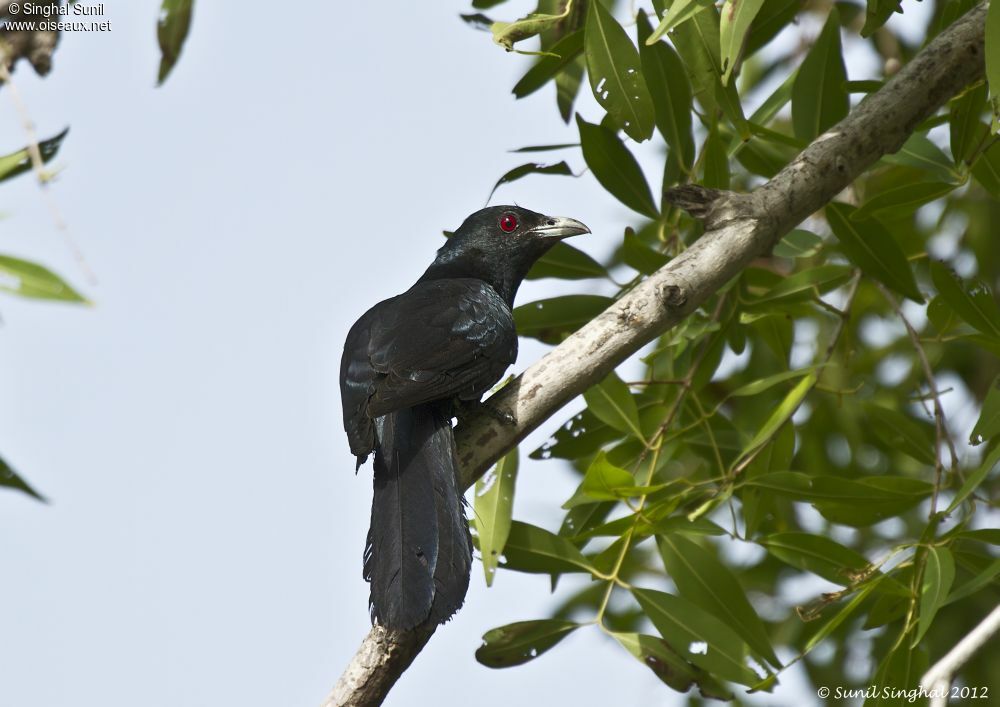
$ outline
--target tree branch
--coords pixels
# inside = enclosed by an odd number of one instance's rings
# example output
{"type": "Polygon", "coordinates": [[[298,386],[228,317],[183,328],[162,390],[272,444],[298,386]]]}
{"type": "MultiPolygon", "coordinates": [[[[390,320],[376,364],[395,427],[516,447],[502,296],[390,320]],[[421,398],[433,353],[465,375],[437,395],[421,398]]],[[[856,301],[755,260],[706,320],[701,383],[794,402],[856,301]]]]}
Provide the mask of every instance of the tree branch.
{"type": "MultiPolygon", "coordinates": [[[[820,209],[883,156],[897,151],[917,126],[953,96],[984,75],[984,36],[986,2],[973,8],[934,39],[878,91],[866,97],[846,118],[815,140],[772,179],[750,194],[735,194],[689,185],[669,191],[666,198],[704,222],[707,232],[690,247],[572,335],[489,399],[491,406],[515,415],[517,425],[505,425],[480,412],[464,418],[455,430],[463,486],[467,488],[498,459],[565,404],[598,382],[636,351],[681,321],[757,258],[768,253],[782,237],[812,213],[820,209]]],[[[434,629],[420,628],[415,635],[389,634],[379,627],[373,628],[324,705],[377,705],[427,641],[434,629]]]]}

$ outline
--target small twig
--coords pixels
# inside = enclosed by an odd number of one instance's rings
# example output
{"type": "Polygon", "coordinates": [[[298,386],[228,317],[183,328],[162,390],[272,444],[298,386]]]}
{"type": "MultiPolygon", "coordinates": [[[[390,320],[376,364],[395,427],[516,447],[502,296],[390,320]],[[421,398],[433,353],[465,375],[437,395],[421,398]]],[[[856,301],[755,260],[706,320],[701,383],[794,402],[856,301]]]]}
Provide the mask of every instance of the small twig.
{"type": "Polygon", "coordinates": [[[87,263],[82,251],[73,238],[53,196],[47,188],[52,179],[51,174],[46,170],[33,122],[17,87],[13,80],[5,60],[0,57],[0,83],[7,87],[12,102],[20,118],[28,142],[27,149],[31,163],[41,189],[42,196],[51,215],[56,228],[62,235],[66,244],[89,284],[96,285],[98,280],[87,263]]]}
{"type": "Polygon", "coordinates": [[[943,469],[941,461],[942,443],[946,444],[949,451],[952,471],[956,470],[958,466],[958,460],[956,451],[946,420],[932,368],[922,345],[918,334],[907,318],[893,295],[883,285],[877,284],[880,290],[904,325],[916,352],[924,373],[933,403],[933,411],[935,422],[936,439],[935,446],[935,477],[930,512],[931,519],[936,514],[938,498],[943,474],[943,469]]]}

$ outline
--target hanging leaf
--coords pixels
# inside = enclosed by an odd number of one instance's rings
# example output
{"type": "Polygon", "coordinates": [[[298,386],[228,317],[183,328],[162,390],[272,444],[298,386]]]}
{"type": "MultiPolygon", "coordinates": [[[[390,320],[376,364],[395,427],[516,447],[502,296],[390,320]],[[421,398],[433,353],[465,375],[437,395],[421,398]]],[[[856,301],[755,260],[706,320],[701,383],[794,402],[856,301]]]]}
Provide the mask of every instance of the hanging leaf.
{"type": "Polygon", "coordinates": [[[970,444],[976,445],[997,435],[1000,431],[1000,375],[992,381],[982,406],[979,418],[970,436],[970,444]]]}
{"type": "Polygon", "coordinates": [[[507,541],[512,521],[512,513],[515,483],[518,469],[518,450],[516,447],[502,458],[493,469],[477,481],[474,498],[474,509],[479,547],[487,586],[491,586],[500,556],[507,541]]]}
{"type": "Polygon", "coordinates": [[[936,180],[959,183],[963,181],[963,176],[957,172],[952,162],[943,151],[923,134],[914,133],[904,144],[897,153],[885,156],[883,160],[891,164],[910,167],[926,171],[930,177],[936,180]]]}
{"type": "Polygon", "coordinates": [[[598,2],[591,4],[586,21],[585,52],[589,77],[594,95],[598,102],[621,129],[630,137],[638,142],[648,139],[652,133],[654,121],[654,112],[652,99],[642,74],[639,54],[623,29],[603,4],[598,2]]]}
{"type": "Polygon", "coordinates": [[[931,466],[935,465],[936,455],[934,450],[935,438],[935,427],[929,423],[918,421],[896,410],[867,403],[864,408],[869,427],[874,434],[884,445],[886,450],[897,450],[924,464],[931,466]]]}
{"type": "Polygon", "coordinates": [[[727,84],[739,58],[746,35],[754,19],[763,6],[764,0],[725,0],[721,13],[720,34],[722,73],[722,83],[727,84]]]}
{"type": "Polygon", "coordinates": [[[713,2],[709,0],[674,0],[658,25],[652,33],[645,41],[646,45],[651,45],[658,41],[670,31],[703,10],[713,6],[713,2]]]}
{"type": "Polygon", "coordinates": [[[525,279],[532,280],[547,278],[555,278],[567,280],[577,280],[591,278],[608,277],[607,269],[584,252],[561,240],[542,256],[529,271],[525,279]]]}
{"type": "Polygon", "coordinates": [[[848,204],[830,203],[825,212],[829,224],[846,256],[866,273],[902,295],[918,303],[924,302],[909,263],[902,249],[886,228],[875,219],[857,220],[853,218],[856,209],[848,204]]]}
{"type": "Polygon", "coordinates": [[[983,281],[973,281],[968,285],[949,268],[940,262],[932,261],[930,267],[933,282],[943,300],[967,323],[988,336],[1000,339],[1000,310],[989,287],[983,281]]]}
{"type": "Polygon", "coordinates": [[[89,302],[60,277],[42,265],[15,257],[0,255],[0,291],[7,291],[28,298],[84,303],[89,302]]]}
{"type": "MultiPolygon", "coordinates": [[[[0,182],[9,179],[29,171],[33,168],[29,149],[26,147],[13,153],[0,157],[0,182]]],[[[55,157],[63,140],[69,132],[68,126],[62,132],[51,138],[39,142],[38,147],[43,165],[55,157]]]]}
{"type": "Polygon", "coordinates": [[[21,477],[17,474],[3,458],[0,458],[0,487],[5,487],[20,491],[42,502],[47,502],[45,498],[36,491],[21,477]]]}
{"type": "Polygon", "coordinates": [[[989,131],[988,126],[981,122],[980,118],[987,107],[987,87],[985,83],[980,83],[953,101],[950,110],[950,144],[952,155],[956,164],[968,160],[976,148],[987,135],[989,131]]]}
{"type": "Polygon", "coordinates": [[[650,218],[657,219],[658,213],[651,192],[639,165],[633,156],[613,132],[601,126],[588,123],[578,115],[577,120],[584,159],[596,178],[604,188],[625,205],[650,218]]]}
{"type": "Polygon", "coordinates": [[[954,557],[946,547],[932,547],[927,550],[927,555],[921,591],[919,614],[918,629],[910,645],[917,645],[930,627],[937,612],[943,604],[950,591],[955,575],[954,557]]]}
{"type": "Polygon", "coordinates": [[[957,185],[943,182],[919,182],[915,184],[908,184],[881,192],[869,199],[851,214],[851,220],[862,221],[870,218],[887,219],[901,218],[910,214],[923,205],[941,198],[955,189],[957,185]]]}
{"type": "Polygon", "coordinates": [[[849,110],[849,100],[845,85],[847,77],[841,48],[839,15],[837,8],[833,7],[819,36],[800,67],[792,88],[792,120],[795,136],[800,139],[811,141],[845,117],[849,110]]]}
{"type": "Polygon", "coordinates": [[[651,45],[647,43],[650,29],[645,13],[640,11],[637,17],[637,24],[640,56],[643,72],[655,109],[655,124],[670,149],[670,160],[677,165],[678,171],[683,174],[690,173],[695,157],[695,147],[692,135],[692,100],[691,87],[680,58],[667,42],[656,42],[651,45]]]}
{"type": "Polygon", "coordinates": [[[878,29],[883,26],[890,16],[895,12],[902,13],[901,6],[901,0],[867,0],[865,23],[861,30],[861,36],[865,38],[869,37],[878,29]]]}
{"type": "Polygon", "coordinates": [[[696,604],[734,629],[754,651],[776,667],[782,667],[768,638],[764,625],[747,599],[745,592],[731,571],[711,553],[695,542],[677,534],[657,535],[657,544],[665,567],[682,597],[696,604]]]}
{"type": "Polygon", "coordinates": [[[584,392],[584,397],[590,410],[602,421],[619,431],[634,435],[638,439],[644,439],[639,424],[638,410],[632,394],[627,386],[613,370],[603,381],[584,392]]]}
{"type": "Polygon", "coordinates": [[[569,540],[539,527],[517,521],[512,521],[499,565],[506,569],[529,573],[554,574],[570,572],[592,572],[592,565],[569,540]]]}
{"type": "Polygon", "coordinates": [[[651,274],[667,263],[669,259],[667,255],[651,248],[640,240],[633,229],[628,226],[625,230],[622,251],[622,258],[625,264],[644,274],[651,274]]]}
{"type": "Polygon", "coordinates": [[[523,664],[543,654],[581,625],[574,622],[547,619],[513,623],[490,630],[483,637],[483,643],[474,655],[481,664],[491,668],[505,668],[523,664]]]}
{"type": "Polygon", "coordinates": [[[520,336],[537,339],[547,344],[557,344],[606,309],[613,302],[610,298],[596,295],[570,295],[541,300],[516,307],[513,312],[517,331],[520,336]]]}
{"type": "Polygon", "coordinates": [[[702,668],[717,677],[746,685],[756,684],[760,679],[745,665],[746,644],[726,623],[683,598],[650,589],[632,588],[633,594],[666,642],[685,659],[702,668]]]}
{"type": "Polygon", "coordinates": [[[193,8],[194,0],[163,0],[160,11],[157,27],[157,34],[161,55],[157,85],[162,85],[173,69],[180,55],[189,31],[193,8]]]}
{"type": "Polygon", "coordinates": [[[513,44],[551,30],[568,17],[572,7],[572,2],[567,2],[563,12],[558,14],[533,13],[513,22],[493,22],[490,27],[494,42],[509,52],[514,51],[524,54],[551,54],[551,52],[527,52],[515,50],[513,44]]]}
{"type": "Polygon", "coordinates": [[[533,93],[557,76],[583,52],[584,31],[578,30],[567,35],[551,46],[547,54],[539,58],[536,62],[515,85],[512,91],[517,98],[522,98],[533,93]]]}
{"type": "Polygon", "coordinates": [[[529,163],[523,164],[510,170],[501,177],[493,187],[487,200],[491,200],[497,188],[504,184],[513,182],[531,174],[536,174],[570,176],[574,175],[565,160],[554,164],[529,163]]]}
{"type": "Polygon", "coordinates": [[[770,535],[760,540],[760,544],[781,561],[799,569],[810,572],[834,583],[846,586],[854,583],[859,577],[870,571],[871,565],[864,556],[826,537],[802,532],[783,532],[770,535]]]}

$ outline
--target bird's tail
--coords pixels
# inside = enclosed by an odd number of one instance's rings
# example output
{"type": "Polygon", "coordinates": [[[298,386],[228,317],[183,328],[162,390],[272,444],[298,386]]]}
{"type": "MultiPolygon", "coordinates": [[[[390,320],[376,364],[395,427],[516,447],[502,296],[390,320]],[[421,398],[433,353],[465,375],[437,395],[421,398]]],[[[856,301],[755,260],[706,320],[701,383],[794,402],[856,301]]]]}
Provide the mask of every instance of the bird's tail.
{"type": "Polygon", "coordinates": [[[364,561],[364,577],[370,584],[370,608],[373,621],[390,629],[407,630],[429,619],[435,624],[446,622],[462,605],[468,588],[472,558],[472,543],[464,513],[462,495],[459,491],[451,422],[436,406],[423,405],[387,414],[376,421],[377,444],[374,466],[374,492],[371,521],[364,561]]]}

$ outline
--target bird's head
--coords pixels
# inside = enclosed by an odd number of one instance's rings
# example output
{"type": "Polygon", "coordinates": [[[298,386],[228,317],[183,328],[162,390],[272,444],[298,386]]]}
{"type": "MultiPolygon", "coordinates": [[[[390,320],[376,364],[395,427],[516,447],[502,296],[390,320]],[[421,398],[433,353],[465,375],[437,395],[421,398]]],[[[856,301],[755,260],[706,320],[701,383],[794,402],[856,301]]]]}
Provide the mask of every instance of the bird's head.
{"type": "Polygon", "coordinates": [[[467,217],[446,244],[438,251],[438,255],[425,277],[477,277],[490,283],[511,303],[518,286],[535,262],[559,241],[565,238],[591,232],[586,225],[572,218],[549,216],[516,206],[503,205],[484,208],[467,217]]]}

